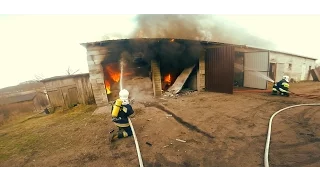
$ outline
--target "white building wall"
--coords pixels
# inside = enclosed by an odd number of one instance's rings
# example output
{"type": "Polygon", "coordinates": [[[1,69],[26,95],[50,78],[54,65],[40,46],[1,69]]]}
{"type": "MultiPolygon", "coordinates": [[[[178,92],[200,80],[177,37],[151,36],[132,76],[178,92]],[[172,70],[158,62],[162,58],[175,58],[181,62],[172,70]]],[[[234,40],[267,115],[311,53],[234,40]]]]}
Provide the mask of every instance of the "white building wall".
{"type": "MultiPolygon", "coordinates": [[[[296,81],[308,80],[312,80],[312,76],[310,75],[309,74],[309,66],[311,66],[311,70],[315,68],[315,60],[310,59],[296,56],[292,55],[285,54],[273,52],[270,52],[270,63],[284,63],[284,68],[283,70],[285,75],[289,75],[289,77],[294,79],[296,81]],[[291,64],[291,69],[289,68],[289,64],[291,64]]],[[[278,81],[277,78],[276,81],[278,81]]]]}

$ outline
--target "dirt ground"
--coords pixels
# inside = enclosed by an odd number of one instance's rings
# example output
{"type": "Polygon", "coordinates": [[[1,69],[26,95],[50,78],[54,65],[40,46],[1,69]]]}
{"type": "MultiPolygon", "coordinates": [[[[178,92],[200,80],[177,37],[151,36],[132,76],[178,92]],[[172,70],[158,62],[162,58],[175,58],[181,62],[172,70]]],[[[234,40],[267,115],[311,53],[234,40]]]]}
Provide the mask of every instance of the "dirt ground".
{"type": "MultiPolygon", "coordinates": [[[[272,96],[267,93],[237,92],[232,95],[209,92],[195,92],[175,97],[166,97],[145,101],[137,101],[132,104],[136,112],[136,116],[132,120],[139,143],[143,161],[145,167],[177,167],[260,167],[264,166],[263,161],[267,130],[270,117],[276,111],[287,106],[304,103],[315,103],[320,102],[320,82],[304,82],[290,85],[292,91],[296,93],[318,95],[319,99],[310,99],[292,96],[288,97],[272,96]],[[180,142],[175,139],[180,139],[187,142],[180,142]]],[[[29,119],[12,120],[0,127],[0,166],[44,166],[49,167],[56,166],[63,167],[67,166],[104,167],[134,167],[139,166],[133,137],[122,139],[112,143],[108,142],[109,131],[114,128],[110,118],[109,109],[108,114],[92,115],[96,106],[78,106],[66,112],[57,112],[53,114],[29,119]]],[[[311,166],[320,167],[320,106],[300,107],[281,112],[273,121],[269,158],[270,166],[283,166],[290,167],[311,166]]]]}

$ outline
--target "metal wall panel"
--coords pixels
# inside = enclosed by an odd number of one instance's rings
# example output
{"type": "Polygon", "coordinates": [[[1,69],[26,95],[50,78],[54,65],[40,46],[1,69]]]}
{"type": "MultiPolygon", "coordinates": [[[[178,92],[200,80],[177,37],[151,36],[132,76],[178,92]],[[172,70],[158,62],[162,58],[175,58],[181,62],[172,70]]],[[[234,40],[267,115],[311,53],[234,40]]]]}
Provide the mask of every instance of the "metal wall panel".
{"type": "Polygon", "coordinates": [[[234,68],[234,64],[235,54],[234,47],[230,46],[223,46],[221,47],[211,48],[206,50],[205,67],[205,86],[207,91],[226,93],[232,94],[233,92],[233,88],[234,68]]]}
{"type": "Polygon", "coordinates": [[[269,52],[251,52],[249,53],[245,53],[244,56],[244,87],[247,87],[261,89],[266,89],[267,87],[267,82],[266,78],[268,77],[269,61],[269,52]]]}
{"type": "Polygon", "coordinates": [[[244,76],[244,87],[247,87],[259,89],[266,89],[267,87],[267,81],[263,78],[260,76],[268,77],[268,72],[259,72],[259,76],[254,72],[249,71],[245,71],[244,76]]]}
{"type": "Polygon", "coordinates": [[[269,59],[269,53],[267,52],[253,52],[249,53],[244,53],[244,62],[245,70],[263,71],[264,72],[268,71],[269,64],[268,61],[269,63],[268,57],[269,59]]]}

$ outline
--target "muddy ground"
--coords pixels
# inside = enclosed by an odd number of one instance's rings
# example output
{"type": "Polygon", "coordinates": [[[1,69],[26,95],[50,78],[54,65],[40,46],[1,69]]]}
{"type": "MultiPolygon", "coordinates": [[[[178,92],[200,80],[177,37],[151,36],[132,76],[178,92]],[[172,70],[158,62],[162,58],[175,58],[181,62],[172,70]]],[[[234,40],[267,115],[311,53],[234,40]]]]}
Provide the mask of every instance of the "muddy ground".
{"type": "MultiPolygon", "coordinates": [[[[193,92],[176,97],[164,97],[158,100],[136,101],[132,104],[136,112],[136,116],[132,120],[138,138],[144,166],[167,166],[172,167],[176,166],[243,167],[259,167],[264,166],[263,161],[267,130],[270,117],[275,111],[288,106],[303,103],[313,103],[320,102],[320,99],[307,99],[303,97],[288,97],[272,96],[266,93],[237,92],[232,95],[208,92],[193,92]],[[180,139],[187,142],[180,142],[175,139],[180,139]]],[[[110,120],[110,114],[91,115],[95,108],[94,106],[80,106],[66,112],[59,112],[46,116],[25,120],[13,120],[0,127],[0,159],[0,166],[88,166],[98,167],[120,166],[131,167],[139,166],[133,137],[119,140],[113,143],[108,142],[108,132],[115,127],[110,120]]],[[[269,158],[270,166],[293,166],[297,167],[304,166],[320,166],[320,106],[313,107],[300,107],[282,112],[274,118],[271,140],[269,158]]],[[[320,96],[320,82],[305,82],[291,84],[291,90],[297,93],[311,94],[320,96]]]]}

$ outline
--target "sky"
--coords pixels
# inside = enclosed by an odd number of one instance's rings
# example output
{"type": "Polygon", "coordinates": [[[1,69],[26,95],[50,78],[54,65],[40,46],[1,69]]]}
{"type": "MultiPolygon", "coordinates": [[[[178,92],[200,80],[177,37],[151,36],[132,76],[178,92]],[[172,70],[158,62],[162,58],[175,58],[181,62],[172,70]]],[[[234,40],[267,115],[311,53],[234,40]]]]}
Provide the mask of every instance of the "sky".
{"type": "MultiPolygon", "coordinates": [[[[0,15],[0,75],[1,79],[0,84],[0,88],[15,85],[22,82],[35,79],[36,75],[46,78],[59,75],[66,75],[66,71],[69,67],[74,71],[79,69],[78,73],[84,73],[88,72],[88,68],[86,60],[86,49],[80,45],[80,43],[92,41],[99,41],[106,35],[115,33],[127,35],[134,30],[136,23],[134,14],[128,14],[124,15],[0,15]]],[[[314,57],[320,59],[320,52],[318,48],[318,42],[320,42],[320,15],[217,15],[226,20],[245,29],[252,34],[271,41],[275,43],[279,49],[278,50],[306,56],[314,57]]]]}

